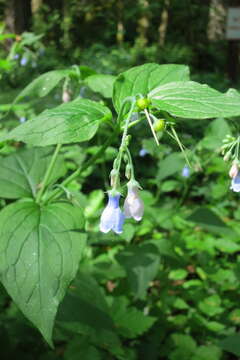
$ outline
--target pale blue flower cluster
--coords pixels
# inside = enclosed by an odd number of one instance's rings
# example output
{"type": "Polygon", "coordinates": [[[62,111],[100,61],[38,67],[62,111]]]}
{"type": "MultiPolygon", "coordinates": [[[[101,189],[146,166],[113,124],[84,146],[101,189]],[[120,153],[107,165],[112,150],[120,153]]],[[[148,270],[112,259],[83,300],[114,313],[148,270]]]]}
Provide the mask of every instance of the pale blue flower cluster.
{"type": "Polygon", "coordinates": [[[140,221],[142,218],[144,210],[144,206],[143,202],[139,196],[138,191],[139,191],[139,187],[138,183],[134,180],[133,180],[128,183],[128,193],[126,198],[124,202],[124,211],[121,210],[119,205],[120,197],[120,193],[112,190],[108,192],[108,203],[105,209],[103,210],[100,221],[100,231],[106,233],[112,230],[117,234],[121,234],[123,230],[123,225],[126,218],[132,218],[136,220],[136,221],[140,221]]]}

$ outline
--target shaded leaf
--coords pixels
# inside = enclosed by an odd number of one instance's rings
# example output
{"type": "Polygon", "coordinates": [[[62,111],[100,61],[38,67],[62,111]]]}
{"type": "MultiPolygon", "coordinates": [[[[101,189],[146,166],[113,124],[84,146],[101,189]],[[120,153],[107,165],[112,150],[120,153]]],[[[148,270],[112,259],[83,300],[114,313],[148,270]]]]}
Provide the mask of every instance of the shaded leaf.
{"type": "Polygon", "coordinates": [[[111,310],[112,315],[115,325],[122,336],[129,338],[134,338],[141,335],[145,332],[152,326],[156,319],[156,318],[146,315],[141,311],[136,308],[132,307],[128,307],[128,301],[123,297],[119,298],[115,298],[111,310]]]}
{"type": "Polygon", "coordinates": [[[127,279],[129,283],[131,289],[136,299],[137,298],[144,298],[146,294],[146,291],[149,286],[150,281],[154,279],[159,269],[160,257],[157,251],[157,247],[152,244],[144,244],[141,246],[131,246],[127,247],[124,251],[120,252],[116,257],[119,262],[124,268],[127,274],[127,279]]]}
{"type": "Polygon", "coordinates": [[[227,235],[232,237],[236,237],[237,235],[234,230],[230,228],[222,221],[220,217],[216,215],[213,211],[207,208],[202,207],[195,210],[187,219],[188,220],[194,222],[198,224],[204,228],[215,233],[222,235],[222,234],[227,235]]]}
{"type": "Polygon", "coordinates": [[[85,243],[85,235],[81,235],[71,230],[82,228],[83,222],[78,210],[69,204],[65,203],[55,203],[41,208],[33,201],[13,203],[0,212],[0,270],[1,280],[9,294],[24,314],[40,331],[48,343],[52,345],[52,331],[57,310],[60,301],[61,301],[70,282],[75,276],[85,243]]]}
{"type": "MultiPolygon", "coordinates": [[[[1,170],[0,175],[0,197],[13,199],[16,198],[35,196],[38,185],[43,178],[51,158],[53,149],[51,148],[30,148],[32,149],[22,150],[8,156],[0,158],[0,166],[1,170]]],[[[55,182],[55,181],[66,173],[66,169],[62,157],[59,156],[55,164],[47,185],[55,182]]]]}

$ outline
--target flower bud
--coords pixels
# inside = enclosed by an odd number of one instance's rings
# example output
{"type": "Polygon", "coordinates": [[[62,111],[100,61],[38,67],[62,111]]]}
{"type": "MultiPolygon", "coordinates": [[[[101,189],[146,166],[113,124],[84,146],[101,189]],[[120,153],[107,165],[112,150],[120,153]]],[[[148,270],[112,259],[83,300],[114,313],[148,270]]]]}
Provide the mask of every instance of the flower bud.
{"type": "Polygon", "coordinates": [[[116,169],[112,169],[111,173],[110,174],[110,183],[112,187],[116,184],[118,175],[118,171],[116,169]]]}
{"type": "Polygon", "coordinates": [[[140,221],[142,218],[144,210],[144,204],[143,202],[139,196],[138,191],[139,193],[139,184],[135,181],[130,181],[127,186],[128,186],[128,193],[124,203],[124,214],[126,218],[133,218],[137,221],[140,221]]]}
{"type": "Polygon", "coordinates": [[[236,162],[233,162],[232,166],[231,167],[229,172],[229,176],[232,178],[235,178],[237,176],[238,172],[238,166],[236,162]]]}
{"type": "Polygon", "coordinates": [[[130,179],[131,175],[131,165],[129,164],[127,164],[125,170],[125,175],[127,179],[130,179]]]}
{"type": "Polygon", "coordinates": [[[66,88],[63,92],[62,97],[63,104],[64,103],[66,103],[70,101],[71,100],[70,93],[66,88]]]}
{"type": "Polygon", "coordinates": [[[139,110],[143,110],[147,108],[150,104],[150,100],[147,98],[140,98],[142,99],[138,99],[136,103],[139,110]]]}
{"type": "Polygon", "coordinates": [[[230,158],[231,154],[232,153],[228,151],[225,155],[223,159],[224,161],[228,161],[230,158]]]}
{"type": "Polygon", "coordinates": [[[154,123],[153,127],[156,132],[158,132],[163,131],[165,127],[165,123],[164,119],[159,119],[154,123]]]}

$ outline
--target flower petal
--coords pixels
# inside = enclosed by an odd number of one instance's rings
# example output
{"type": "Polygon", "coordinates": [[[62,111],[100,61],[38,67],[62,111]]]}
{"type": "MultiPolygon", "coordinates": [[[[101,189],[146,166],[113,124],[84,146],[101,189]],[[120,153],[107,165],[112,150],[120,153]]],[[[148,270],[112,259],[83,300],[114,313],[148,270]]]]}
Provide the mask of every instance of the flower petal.
{"type": "Polygon", "coordinates": [[[113,231],[118,234],[122,233],[123,229],[123,225],[125,220],[125,216],[124,215],[120,209],[121,208],[117,208],[116,210],[115,208],[114,218],[114,222],[113,231]]]}
{"type": "Polygon", "coordinates": [[[100,220],[100,226],[99,228],[101,232],[107,233],[113,228],[115,219],[115,210],[111,205],[107,205],[103,212],[102,213],[100,220]]]}

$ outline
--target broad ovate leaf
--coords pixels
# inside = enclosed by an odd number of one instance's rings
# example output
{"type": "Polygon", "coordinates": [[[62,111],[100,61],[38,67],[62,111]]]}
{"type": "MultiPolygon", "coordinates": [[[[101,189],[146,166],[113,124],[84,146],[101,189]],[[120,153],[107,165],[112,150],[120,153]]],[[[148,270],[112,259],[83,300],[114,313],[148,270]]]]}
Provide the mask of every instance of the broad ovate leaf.
{"type": "Polygon", "coordinates": [[[183,65],[168,64],[166,65],[160,65],[153,63],[149,63],[144,65],[134,67],[120,74],[117,78],[114,84],[113,96],[113,100],[116,111],[119,112],[121,106],[125,98],[136,95],[140,94],[146,97],[150,91],[158,86],[163,85],[170,82],[177,81],[185,81],[189,80],[189,70],[187,66],[183,65]]]}
{"type": "Polygon", "coordinates": [[[153,106],[162,111],[166,111],[172,115],[179,117],[199,119],[219,117],[231,117],[240,115],[240,96],[234,91],[229,91],[224,94],[212,88],[205,84],[201,84],[191,81],[178,81],[159,86],[151,91],[148,95],[153,106]]]}
{"type": "Polygon", "coordinates": [[[111,118],[111,111],[105,106],[97,102],[86,99],[76,99],[78,100],[63,104],[53,109],[46,110],[33,120],[25,122],[14,129],[6,136],[5,135],[4,140],[9,139],[20,141],[36,146],[43,146],[55,144],[63,144],[86,141],[91,139],[95,134],[101,122],[111,118]]]}
{"type": "Polygon", "coordinates": [[[67,203],[56,203],[41,207],[32,201],[18,202],[7,206],[0,213],[0,278],[10,296],[24,314],[40,331],[48,343],[52,346],[52,331],[58,306],[64,296],[69,284],[75,277],[85,244],[85,235],[78,231],[83,225],[83,219],[80,210],[67,203]]]}
{"type": "MultiPolygon", "coordinates": [[[[37,187],[43,178],[51,159],[53,151],[53,147],[49,147],[45,148],[34,148],[17,151],[16,153],[4,157],[0,157],[0,197],[14,199],[24,197],[34,197],[37,191],[37,187]]],[[[66,168],[62,156],[58,156],[57,160],[55,164],[47,185],[51,184],[66,173],[66,168]]]]}

